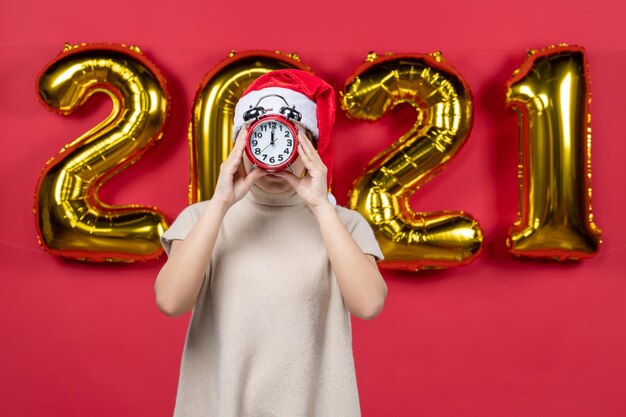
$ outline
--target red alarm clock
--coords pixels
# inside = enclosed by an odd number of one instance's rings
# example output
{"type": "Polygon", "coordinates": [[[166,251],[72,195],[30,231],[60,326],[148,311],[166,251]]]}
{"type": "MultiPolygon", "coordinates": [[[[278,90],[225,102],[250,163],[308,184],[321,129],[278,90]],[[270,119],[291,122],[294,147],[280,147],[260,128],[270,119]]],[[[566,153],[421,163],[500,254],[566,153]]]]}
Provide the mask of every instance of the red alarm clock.
{"type": "Polygon", "coordinates": [[[252,170],[257,166],[269,172],[275,172],[288,168],[295,174],[291,164],[298,158],[298,129],[294,122],[301,120],[301,114],[293,107],[285,106],[280,109],[280,113],[265,114],[269,110],[257,105],[244,113],[243,117],[246,122],[254,119],[248,130],[245,147],[245,151],[248,157],[253,164],[252,170]]]}

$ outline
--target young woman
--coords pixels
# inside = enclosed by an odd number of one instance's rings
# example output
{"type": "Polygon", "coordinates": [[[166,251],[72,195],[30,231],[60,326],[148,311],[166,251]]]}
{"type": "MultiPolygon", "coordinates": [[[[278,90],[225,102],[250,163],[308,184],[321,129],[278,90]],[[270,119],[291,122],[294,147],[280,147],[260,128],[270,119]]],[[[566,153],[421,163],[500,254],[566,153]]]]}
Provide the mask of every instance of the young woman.
{"type": "MultiPolygon", "coordinates": [[[[353,357],[350,314],[363,319],[373,319],[382,311],[388,288],[375,264],[384,257],[368,223],[358,212],[336,205],[328,190],[332,160],[330,133],[334,119],[334,93],[332,87],[314,75],[298,70],[276,70],[261,76],[252,83],[238,103],[235,111],[234,148],[222,165],[212,199],[187,206],[160,239],[169,257],[155,283],[156,302],[161,312],[174,317],[193,310],[183,352],[174,416],[243,417],[359,417],[360,411],[353,357]],[[258,100],[277,100],[277,95],[303,114],[298,126],[298,157],[291,169],[272,173],[253,166],[244,151],[247,128],[240,115],[258,100]]],[[[269,107],[278,113],[277,103],[269,107]]]]}

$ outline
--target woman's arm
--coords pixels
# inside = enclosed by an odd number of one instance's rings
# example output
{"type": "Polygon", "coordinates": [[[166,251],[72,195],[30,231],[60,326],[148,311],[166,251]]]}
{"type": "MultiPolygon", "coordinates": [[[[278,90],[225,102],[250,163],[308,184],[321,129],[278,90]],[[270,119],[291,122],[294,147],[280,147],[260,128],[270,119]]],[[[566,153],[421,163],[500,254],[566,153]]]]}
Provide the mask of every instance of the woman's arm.
{"type": "Polygon", "coordinates": [[[364,319],[374,319],[382,310],[387,294],[387,286],[377,267],[375,260],[372,256],[363,253],[339,218],[335,209],[328,200],[327,191],[327,174],[328,170],[310,140],[303,131],[299,128],[299,153],[308,172],[306,177],[299,178],[287,171],[279,171],[274,174],[287,180],[304,200],[314,214],[319,224],[324,243],[327,251],[348,311],[354,316],[364,319]]]}
{"type": "Polygon", "coordinates": [[[334,207],[329,203],[321,204],[315,208],[313,212],[319,224],[324,243],[326,248],[342,294],[348,310],[352,315],[366,320],[373,319],[382,311],[388,290],[385,282],[377,267],[374,256],[368,254],[364,254],[360,248],[353,239],[339,218],[334,207]]]}
{"type": "Polygon", "coordinates": [[[197,222],[184,240],[173,240],[168,260],[159,272],[154,286],[157,305],[160,311],[169,316],[176,317],[186,313],[192,309],[195,305],[209,265],[221,223],[227,210],[226,206],[210,200],[197,222]]]}
{"type": "Polygon", "coordinates": [[[157,306],[164,314],[174,317],[184,314],[192,309],[196,304],[203,281],[210,262],[221,224],[227,211],[249,191],[253,183],[259,178],[267,174],[265,171],[258,169],[247,175],[242,166],[242,159],[245,146],[244,138],[247,133],[247,127],[243,126],[239,133],[232,151],[220,166],[220,171],[213,195],[199,219],[183,241],[174,239],[168,260],[159,273],[154,286],[157,306]]]}

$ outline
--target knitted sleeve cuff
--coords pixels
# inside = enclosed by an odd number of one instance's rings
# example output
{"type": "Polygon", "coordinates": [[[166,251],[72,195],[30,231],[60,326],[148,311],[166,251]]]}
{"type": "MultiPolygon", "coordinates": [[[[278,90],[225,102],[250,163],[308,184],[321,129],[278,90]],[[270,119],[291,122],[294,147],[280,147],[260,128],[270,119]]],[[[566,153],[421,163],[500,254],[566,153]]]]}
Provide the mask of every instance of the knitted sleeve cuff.
{"type": "Polygon", "coordinates": [[[163,247],[169,257],[172,241],[177,239],[184,240],[194,225],[194,222],[190,212],[189,207],[187,207],[181,212],[170,227],[161,235],[160,240],[163,247]]]}
{"type": "Polygon", "coordinates": [[[357,220],[356,223],[350,232],[352,237],[363,252],[375,256],[377,263],[385,258],[381,250],[378,242],[371,227],[365,218],[358,212],[354,211],[357,220]]]}

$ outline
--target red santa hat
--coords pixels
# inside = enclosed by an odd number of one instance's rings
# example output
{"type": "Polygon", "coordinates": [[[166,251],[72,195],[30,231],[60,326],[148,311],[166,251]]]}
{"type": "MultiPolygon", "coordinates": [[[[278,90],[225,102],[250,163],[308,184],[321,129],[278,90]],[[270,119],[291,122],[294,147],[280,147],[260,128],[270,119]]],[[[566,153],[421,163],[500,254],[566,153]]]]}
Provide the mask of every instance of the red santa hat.
{"type": "MultiPolygon", "coordinates": [[[[250,84],[236,104],[233,131],[233,142],[236,138],[239,131],[244,124],[243,113],[258,104],[267,109],[272,108],[265,114],[278,113],[280,109],[287,104],[302,114],[301,124],[311,131],[317,142],[317,152],[328,169],[327,178],[327,186],[330,190],[333,161],[333,144],[331,140],[331,132],[335,117],[335,95],[333,87],[320,78],[305,71],[294,69],[283,69],[271,71],[259,77],[250,84]],[[283,97],[284,101],[275,95],[283,97]]],[[[332,203],[335,198],[329,195],[332,203]]]]}

